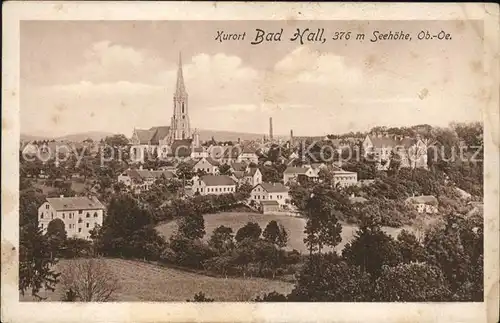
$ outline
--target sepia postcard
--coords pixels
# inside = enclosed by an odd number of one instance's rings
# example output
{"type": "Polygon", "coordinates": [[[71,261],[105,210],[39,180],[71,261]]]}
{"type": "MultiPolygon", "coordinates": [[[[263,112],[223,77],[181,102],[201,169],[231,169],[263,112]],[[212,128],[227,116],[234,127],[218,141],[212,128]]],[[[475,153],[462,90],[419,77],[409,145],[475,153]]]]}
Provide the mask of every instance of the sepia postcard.
{"type": "Polygon", "coordinates": [[[159,2],[57,2],[17,1],[4,4],[2,74],[2,322],[498,322],[499,282],[499,35],[499,6],[494,4],[159,2]]]}

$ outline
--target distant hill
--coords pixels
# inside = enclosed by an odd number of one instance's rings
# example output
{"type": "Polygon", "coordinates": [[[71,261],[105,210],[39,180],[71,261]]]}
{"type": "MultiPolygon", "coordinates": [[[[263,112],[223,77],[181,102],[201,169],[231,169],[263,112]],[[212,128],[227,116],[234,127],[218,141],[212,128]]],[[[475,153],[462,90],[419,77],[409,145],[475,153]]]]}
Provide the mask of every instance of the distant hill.
{"type": "MultiPolygon", "coordinates": [[[[234,132],[230,131],[210,130],[199,129],[198,131],[200,135],[200,141],[209,141],[213,136],[216,141],[237,141],[239,137],[241,141],[247,140],[263,139],[264,134],[254,133],[234,132]]],[[[89,137],[94,141],[98,141],[108,136],[114,135],[114,133],[90,131],[92,132],[76,133],[57,137],[49,136],[37,135],[21,134],[21,141],[44,140],[53,140],[60,141],[62,140],[76,142],[81,142],[89,137]]],[[[276,136],[276,138],[287,138],[284,136],[276,136]]],[[[126,134],[127,138],[130,134],[126,134]]]]}
{"type": "Polygon", "coordinates": [[[44,140],[51,140],[53,139],[57,141],[61,141],[82,142],[88,138],[92,139],[94,141],[99,141],[107,136],[113,135],[113,133],[106,132],[90,131],[91,132],[86,132],[66,135],[57,137],[52,136],[34,135],[21,134],[21,141],[44,140]]]}

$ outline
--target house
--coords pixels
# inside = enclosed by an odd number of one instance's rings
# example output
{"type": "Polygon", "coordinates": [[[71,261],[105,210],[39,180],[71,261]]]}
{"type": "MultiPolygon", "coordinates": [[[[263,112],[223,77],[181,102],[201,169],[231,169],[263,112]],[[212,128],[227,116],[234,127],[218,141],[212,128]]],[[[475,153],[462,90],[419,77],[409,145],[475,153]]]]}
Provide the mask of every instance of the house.
{"type": "Polygon", "coordinates": [[[197,176],[193,177],[193,182],[192,189],[193,193],[197,193],[201,195],[207,195],[212,194],[216,195],[234,193],[236,190],[236,183],[231,177],[224,175],[206,175],[199,177],[197,176]]]}
{"type": "Polygon", "coordinates": [[[412,206],[416,209],[418,213],[425,213],[430,214],[437,213],[438,211],[438,202],[437,198],[431,195],[422,195],[420,196],[416,196],[410,197],[405,200],[405,204],[412,206]]]}
{"type": "Polygon", "coordinates": [[[257,154],[257,148],[252,145],[248,145],[244,147],[243,148],[237,159],[238,162],[257,163],[259,158],[257,154]]]}
{"type": "Polygon", "coordinates": [[[127,170],[118,176],[118,182],[123,184],[128,187],[132,190],[137,193],[149,190],[155,181],[163,176],[167,179],[171,179],[175,177],[174,172],[165,170],[145,170],[141,168],[137,170],[135,169],[131,169],[127,170]]]}
{"type": "Polygon", "coordinates": [[[38,221],[39,227],[46,231],[51,220],[60,219],[63,221],[68,237],[75,237],[85,239],[90,239],[90,231],[98,225],[102,226],[104,215],[104,206],[96,197],[67,197],[61,196],[58,198],[47,198],[45,202],[38,208],[38,221]]]}
{"type": "Polygon", "coordinates": [[[287,167],[284,172],[283,177],[283,181],[286,185],[287,184],[292,181],[297,181],[299,177],[303,176],[304,177],[314,179],[318,177],[318,176],[314,170],[310,167],[287,167]]]}
{"type": "Polygon", "coordinates": [[[262,201],[274,201],[278,203],[282,209],[287,204],[289,197],[288,188],[281,183],[275,183],[261,182],[252,189],[250,199],[258,203],[262,201]]]}
{"type": "Polygon", "coordinates": [[[234,171],[232,175],[233,179],[238,182],[238,185],[242,185],[246,183],[251,185],[254,186],[261,183],[262,181],[262,174],[258,168],[256,167],[252,167],[254,168],[248,168],[244,171],[234,171]]]}
{"type": "Polygon", "coordinates": [[[427,169],[427,144],[418,136],[414,138],[376,134],[377,135],[367,135],[362,143],[363,155],[366,158],[371,158],[376,161],[378,170],[389,170],[391,157],[393,152],[399,155],[401,162],[400,167],[423,168],[427,169]]]}
{"type": "Polygon", "coordinates": [[[200,146],[198,147],[193,147],[192,150],[191,154],[191,158],[196,159],[200,158],[204,158],[208,157],[208,153],[204,146],[200,146]]]}
{"type": "Polygon", "coordinates": [[[347,171],[340,169],[341,170],[336,170],[332,171],[333,178],[333,182],[334,186],[347,187],[352,186],[357,184],[357,174],[358,173],[354,172],[347,171]]]}
{"type": "Polygon", "coordinates": [[[197,161],[193,168],[193,173],[198,173],[198,171],[204,171],[206,174],[217,175],[219,174],[219,167],[220,163],[211,157],[204,157],[197,161]]]}
{"type": "Polygon", "coordinates": [[[239,160],[239,155],[240,157],[243,148],[239,145],[227,145],[229,146],[225,146],[224,151],[221,162],[224,164],[229,164],[229,165],[237,161],[241,162],[241,160],[239,160]]]}

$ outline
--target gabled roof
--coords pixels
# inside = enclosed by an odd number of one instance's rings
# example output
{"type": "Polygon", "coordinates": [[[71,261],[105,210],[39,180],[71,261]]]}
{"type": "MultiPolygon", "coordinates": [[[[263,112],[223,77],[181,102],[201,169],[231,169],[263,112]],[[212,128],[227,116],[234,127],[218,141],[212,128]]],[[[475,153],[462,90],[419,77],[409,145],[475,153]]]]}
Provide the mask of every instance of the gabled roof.
{"type": "Polygon", "coordinates": [[[125,173],[126,175],[135,180],[154,179],[160,178],[162,175],[166,178],[169,179],[175,177],[174,173],[172,171],[164,170],[138,170],[134,169],[136,170],[126,170],[125,173]]]}
{"type": "Polygon", "coordinates": [[[135,129],[134,131],[134,135],[138,138],[140,144],[144,145],[149,144],[154,134],[154,132],[150,130],[139,129],[135,129]]]}
{"type": "Polygon", "coordinates": [[[237,145],[233,146],[227,146],[224,151],[223,156],[225,158],[232,158],[236,159],[241,154],[242,148],[241,146],[237,145]]]}
{"type": "Polygon", "coordinates": [[[235,162],[231,164],[231,168],[232,167],[234,171],[243,171],[247,168],[247,164],[243,162],[235,162]]]}
{"type": "Polygon", "coordinates": [[[288,192],[288,188],[281,183],[275,183],[263,182],[255,186],[259,186],[260,185],[265,191],[269,193],[273,193],[288,192]]]}
{"type": "Polygon", "coordinates": [[[305,174],[308,170],[308,168],[306,167],[287,167],[284,172],[286,174],[305,174]]]}
{"type": "Polygon", "coordinates": [[[235,178],[240,179],[245,177],[245,172],[243,171],[234,171],[233,174],[235,178]]]}
{"type": "Polygon", "coordinates": [[[80,197],[61,197],[57,198],[46,198],[47,202],[57,211],[81,210],[85,210],[104,209],[104,205],[96,198],[80,197]]]}
{"type": "Polygon", "coordinates": [[[251,154],[255,154],[257,151],[257,147],[255,147],[252,145],[247,145],[243,147],[242,153],[251,154]]]}
{"type": "Polygon", "coordinates": [[[230,177],[226,175],[205,175],[200,178],[201,182],[202,181],[208,186],[220,186],[235,185],[235,181],[230,177]]]}
{"type": "Polygon", "coordinates": [[[420,196],[410,197],[405,200],[405,202],[410,203],[417,204],[421,204],[438,205],[438,201],[437,198],[431,195],[422,195],[420,196]]]}
{"type": "Polygon", "coordinates": [[[253,168],[249,168],[245,173],[246,173],[246,176],[254,176],[255,174],[259,169],[256,167],[251,167],[253,168]]]}
{"type": "Polygon", "coordinates": [[[153,127],[148,130],[153,133],[152,137],[151,138],[151,144],[154,145],[159,145],[159,141],[162,140],[163,140],[168,136],[170,131],[170,127],[168,126],[161,126],[157,127],[153,127]]]}

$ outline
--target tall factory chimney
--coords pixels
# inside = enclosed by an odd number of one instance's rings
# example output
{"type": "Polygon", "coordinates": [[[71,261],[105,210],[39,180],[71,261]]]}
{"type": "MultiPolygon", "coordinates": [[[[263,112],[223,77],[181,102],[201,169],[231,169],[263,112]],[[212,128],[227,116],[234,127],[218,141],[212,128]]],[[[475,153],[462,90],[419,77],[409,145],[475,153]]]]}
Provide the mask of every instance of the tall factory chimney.
{"type": "Polygon", "coordinates": [[[292,128],[290,131],[290,147],[293,147],[294,143],[293,132],[292,128]]]}
{"type": "Polygon", "coordinates": [[[273,132],[272,117],[270,117],[269,120],[269,139],[272,143],[273,141],[273,132]]]}

